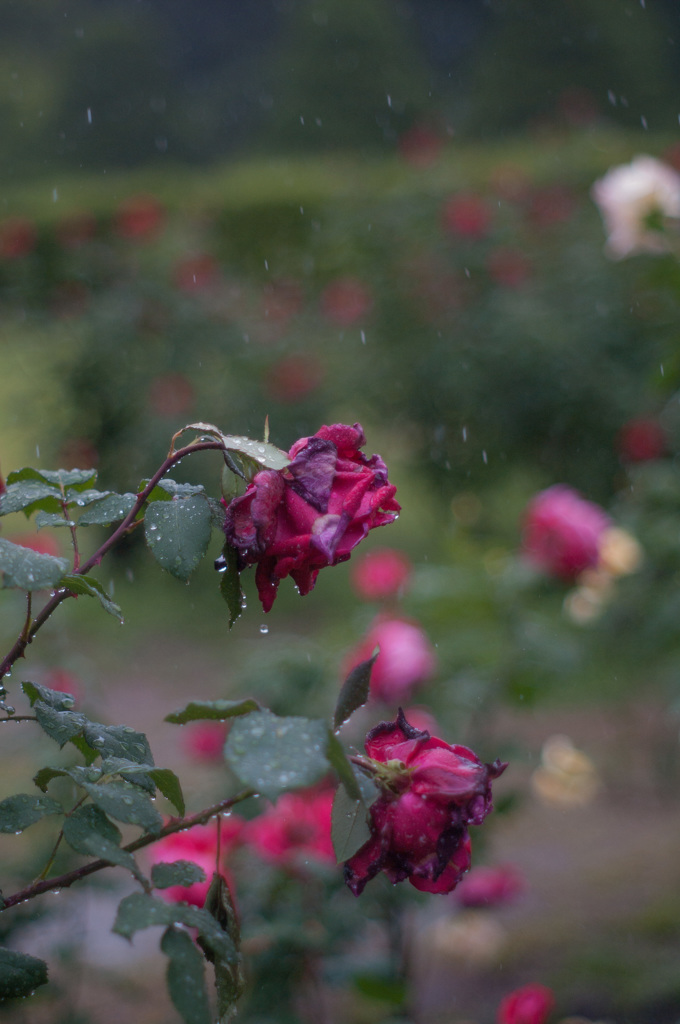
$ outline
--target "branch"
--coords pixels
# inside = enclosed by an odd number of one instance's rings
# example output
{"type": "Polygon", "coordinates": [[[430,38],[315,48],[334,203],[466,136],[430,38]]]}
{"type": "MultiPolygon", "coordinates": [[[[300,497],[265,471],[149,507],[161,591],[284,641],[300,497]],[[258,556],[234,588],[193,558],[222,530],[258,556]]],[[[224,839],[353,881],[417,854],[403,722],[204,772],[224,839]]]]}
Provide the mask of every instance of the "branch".
{"type": "MultiPolygon", "coordinates": [[[[117,528],[88,560],[78,567],[74,566],[73,573],[77,575],[85,575],[95,566],[99,564],[103,557],[122,537],[134,525],[136,518],[154,488],[173,465],[195,451],[206,450],[225,450],[224,443],[217,441],[204,441],[188,445],[168,456],[146,486],[138,495],[134,506],[117,528]]],[[[24,627],[21,634],[0,665],[0,681],[9,673],[14,663],[23,656],[25,650],[39,630],[51,616],[58,606],[67,598],[77,596],[64,587],[59,590],[49,599],[28,629],[24,627]]]]}
{"type": "MultiPolygon", "coordinates": [[[[206,824],[212,817],[229,810],[236,804],[254,795],[255,791],[250,788],[233,797],[228,798],[187,818],[173,818],[160,831],[157,835],[144,835],[123,847],[125,851],[132,853],[171,835],[200,824],[206,824]]],[[[46,892],[66,888],[86,877],[107,867],[116,866],[103,859],[99,859],[59,876],[36,882],[10,896],[2,898],[0,909],[4,910],[36,897],[46,892]]]]}

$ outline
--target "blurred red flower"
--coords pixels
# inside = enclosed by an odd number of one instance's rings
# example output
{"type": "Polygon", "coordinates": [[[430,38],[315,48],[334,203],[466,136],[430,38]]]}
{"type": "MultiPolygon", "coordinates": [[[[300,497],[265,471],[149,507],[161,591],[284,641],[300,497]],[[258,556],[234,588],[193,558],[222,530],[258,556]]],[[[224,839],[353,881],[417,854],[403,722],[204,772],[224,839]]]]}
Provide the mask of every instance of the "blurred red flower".
{"type": "Polygon", "coordinates": [[[555,999],[551,990],[545,986],[534,983],[527,985],[512,992],[503,999],[499,1007],[497,1020],[499,1024],[545,1024],[554,1009],[555,999]]]}
{"type": "Polygon", "coordinates": [[[362,642],[346,660],[344,666],[344,675],[348,674],[355,666],[369,659],[377,645],[381,649],[371,671],[370,692],[374,698],[385,703],[397,704],[408,700],[413,690],[424,683],[436,672],[437,658],[428,638],[418,623],[400,618],[380,618],[376,620],[362,642]]]}
{"type": "Polygon", "coordinates": [[[198,761],[214,762],[223,760],[223,750],[228,731],[228,723],[213,721],[202,721],[187,724],[181,733],[182,745],[188,756],[198,761]]]}
{"type": "Polygon", "coordinates": [[[34,250],[37,240],[37,230],[32,221],[23,217],[11,217],[0,223],[0,259],[9,260],[19,259],[29,254],[34,250]]]}
{"type": "Polygon", "coordinates": [[[178,373],[167,373],[152,379],[149,389],[148,396],[149,406],[155,415],[169,418],[179,416],[188,412],[194,402],[195,394],[193,386],[185,375],[178,373]]]}
{"type": "Polygon", "coordinates": [[[318,357],[310,353],[308,354],[293,354],[282,358],[272,365],[266,373],[264,384],[267,393],[275,400],[284,404],[296,402],[313,392],[321,383],[325,375],[324,367],[318,357]]]}
{"type": "Polygon", "coordinates": [[[165,224],[166,216],[165,210],[161,203],[152,195],[136,195],[128,198],[121,202],[114,216],[113,227],[114,232],[124,239],[131,241],[150,241],[157,237],[161,232],[165,224]]]}
{"type": "Polygon", "coordinates": [[[523,545],[528,558],[547,573],[566,579],[573,579],[585,569],[595,567],[598,562],[601,536],[611,524],[610,518],[601,507],[584,499],[573,489],[565,485],[555,485],[536,495],[528,505],[525,515],[523,545]]]}
{"type": "Polygon", "coordinates": [[[146,849],[146,857],[151,865],[159,863],[171,863],[178,860],[186,860],[198,865],[205,872],[206,880],[187,886],[174,886],[158,891],[169,903],[182,901],[199,907],[203,906],[214,873],[218,868],[224,873],[227,860],[230,854],[239,844],[244,822],[239,816],[232,816],[220,819],[220,864],[216,865],[217,853],[217,822],[213,822],[165,837],[146,849]]]}
{"type": "Polygon", "coordinates": [[[656,420],[649,418],[637,418],[629,421],[621,428],[617,440],[617,448],[622,459],[627,462],[641,462],[654,460],[659,458],[665,453],[667,445],[667,436],[662,426],[656,420]]]}
{"type": "Polygon", "coordinates": [[[491,225],[491,214],[486,202],[479,196],[473,193],[468,192],[455,195],[446,201],[443,210],[443,223],[446,230],[456,235],[475,240],[482,239],[488,235],[491,225]]]}
{"type": "Polygon", "coordinates": [[[24,533],[16,534],[11,537],[12,542],[18,545],[32,550],[40,554],[46,554],[56,557],[60,557],[62,553],[59,545],[52,535],[41,532],[36,534],[24,533]]]}
{"type": "Polygon", "coordinates": [[[524,890],[525,886],[524,878],[517,868],[512,865],[499,865],[497,866],[480,866],[472,869],[456,891],[456,898],[463,905],[467,907],[478,907],[495,906],[511,902],[524,890]]]}
{"type": "Polygon", "coordinates": [[[504,246],[491,249],[487,259],[487,270],[491,278],[495,283],[507,288],[521,288],[530,278],[532,274],[531,264],[525,253],[519,249],[504,246]]]}
{"type": "Polygon", "coordinates": [[[201,292],[208,290],[216,284],[219,279],[220,273],[219,262],[208,252],[185,257],[176,262],[172,270],[172,278],[174,286],[181,291],[187,293],[201,292]]]}
{"type": "Polygon", "coordinates": [[[442,148],[442,139],[428,125],[416,124],[400,136],[398,142],[398,149],[401,156],[406,162],[417,168],[424,168],[432,165],[439,158],[442,148]]]}
{"type": "Polygon", "coordinates": [[[340,326],[348,327],[365,317],[373,307],[373,297],[367,286],[358,279],[353,277],[343,277],[331,282],[324,290],[321,297],[321,309],[324,316],[340,326]]]}
{"type": "Polygon", "coordinates": [[[334,793],[330,790],[309,790],[281,795],[273,806],[245,826],[242,840],[252,845],[263,858],[279,866],[293,870],[304,867],[305,861],[309,859],[328,863],[336,863],[331,838],[331,815],[334,793]]]}

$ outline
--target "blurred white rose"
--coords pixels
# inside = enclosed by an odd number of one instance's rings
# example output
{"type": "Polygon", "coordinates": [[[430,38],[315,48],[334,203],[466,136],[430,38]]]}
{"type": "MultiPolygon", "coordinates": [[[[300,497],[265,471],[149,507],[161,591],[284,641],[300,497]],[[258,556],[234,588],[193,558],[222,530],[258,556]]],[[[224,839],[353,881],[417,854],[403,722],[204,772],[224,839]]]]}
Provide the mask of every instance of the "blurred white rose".
{"type": "Polygon", "coordinates": [[[654,158],[642,155],[635,158],[630,164],[614,167],[591,187],[591,195],[600,210],[608,233],[607,251],[613,258],[621,259],[637,251],[658,253],[670,251],[673,246],[668,230],[667,218],[680,218],[680,175],[671,167],[654,158]]]}

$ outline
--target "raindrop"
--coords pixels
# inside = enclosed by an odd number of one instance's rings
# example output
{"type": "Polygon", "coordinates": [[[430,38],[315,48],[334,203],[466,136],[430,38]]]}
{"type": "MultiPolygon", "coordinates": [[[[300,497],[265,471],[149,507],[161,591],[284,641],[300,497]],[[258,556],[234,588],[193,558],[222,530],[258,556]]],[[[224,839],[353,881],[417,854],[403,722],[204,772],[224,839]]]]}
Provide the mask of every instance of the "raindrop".
{"type": "Polygon", "coordinates": [[[52,192],[52,200],[53,202],[57,202],[58,198],[58,192],[57,188],[54,188],[52,192]]]}
{"type": "Polygon", "coordinates": [[[91,108],[87,107],[87,118],[88,124],[92,124],[92,113],[91,108]]]}
{"type": "Polygon", "coordinates": [[[487,452],[483,449],[482,454],[483,462],[488,465],[488,459],[487,452]]]}
{"type": "Polygon", "coordinates": [[[643,116],[641,116],[641,122],[642,126],[646,131],[648,128],[648,124],[646,118],[643,116]]]}
{"type": "Polygon", "coordinates": [[[366,335],[364,330],[360,330],[360,335],[362,344],[366,345],[366,335]]]}
{"type": "Polygon", "coordinates": [[[151,532],[152,531],[156,531],[157,530],[157,526],[152,524],[149,528],[151,532]]]}
{"type": "Polygon", "coordinates": [[[468,438],[467,429],[467,427],[463,427],[462,430],[462,437],[464,442],[466,442],[468,438]]]}
{"type": "Polygon", "coordinates": [[[39,445],[36,445],[36,457],[39,458],[40,458],[40,450],[39,445]]]}
{"type": "Polygon", "coordinates": [[[268,626],[264,624],[261,624],[259,628],[259,632],[264,635],[268,634],[269,630],[268,626]]]}

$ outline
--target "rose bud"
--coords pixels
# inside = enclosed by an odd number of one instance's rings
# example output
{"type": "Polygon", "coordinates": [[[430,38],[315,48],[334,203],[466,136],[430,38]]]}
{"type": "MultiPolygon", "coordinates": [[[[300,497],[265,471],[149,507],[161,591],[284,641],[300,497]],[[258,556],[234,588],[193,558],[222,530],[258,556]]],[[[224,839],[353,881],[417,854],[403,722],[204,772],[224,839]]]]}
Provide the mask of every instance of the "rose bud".
{"type": "Polygon", "coordinates": [[[344,675],[348,674],[355,666],[370,658],[375,648],[379,646],[380,650],[371,672],[370,690],[373,697],[386,703],[397,704],[409,699],[413,689],[427,681],[436,672],[437,660],[434,651],[426,635],[417,623],[397,618],[379,618],[369,631],[365,639],[346,661],[344,675]]]}
{"type": "Polygon", "coordinates": [[[527,985],[512,992],[503,999],[499,1007],[497,1020],[499,1024],[545,1024],[553,1010],[555,1005],[554,995],[550,989],[542,985],[533,983],[527,985]]]}
{"type": "Polygon", "coordinates": [[[359,895],[367,883],[382,870],[394,884],[407,879],[418,890],[444,894],[453,890],[470,866],[470,842],[467,825],[480,825],[492,808],[490,782],[505,771],[505,763],[483,764],[469,748],[447,743],[411,726],[400,709],[396,722],[382,722],[368,733],[365,746],[368,757],[360,759],[361,767],[371,776],[381,792],[369,811],[371,838],[344,864],[345,881],[355,895],[359,895]]]}
{"type": "Polygon", "coordinates": [[[225,534],[227,542],[237,551],[239,571],[251,564],[256,564],[256,585],[264,611],[268,612],[273,605],[280,580],[290,575],[303,596],[312,590],[320,569],[347,560],[355,546],[374,528],[394,521],[401,508],[395,499],[396,487],[389,484],[386,466],[378,454],[367,458],[359,449],[366,443],[361,425],[348,426],[337,424],[321,427],[314,436],[300,439],[290,449],[291,462],[282,470],[263,469],[255,475],[244,494],[226,503],[225,534]]]}
{"type": "Polygon", "coordinates": [[[603,533],[611,524],[611,520],[602,508],[582,498],[576,491],[565,485],[555,485],[535,496],[526,510],[523,541],[526,554],[531,561],[550,575],[572,580],[584,570],[598,565],[600,542],[603,533]]]}

